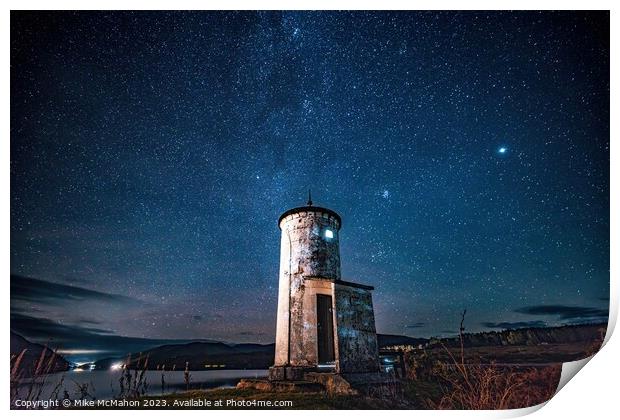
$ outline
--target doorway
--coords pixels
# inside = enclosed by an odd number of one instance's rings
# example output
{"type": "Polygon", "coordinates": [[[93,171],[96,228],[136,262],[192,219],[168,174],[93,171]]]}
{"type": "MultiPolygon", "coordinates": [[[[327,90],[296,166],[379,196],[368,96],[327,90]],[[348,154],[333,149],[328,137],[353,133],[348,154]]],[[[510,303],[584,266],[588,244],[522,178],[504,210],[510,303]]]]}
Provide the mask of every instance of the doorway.
{"type": "Polygon", "coordinates": [[[333,314],[332,313],[332,297],[329,295],[317,294],[317,333],[318,355],[318,364],[330,364],[335,361],[334,350],[333,314]]]}

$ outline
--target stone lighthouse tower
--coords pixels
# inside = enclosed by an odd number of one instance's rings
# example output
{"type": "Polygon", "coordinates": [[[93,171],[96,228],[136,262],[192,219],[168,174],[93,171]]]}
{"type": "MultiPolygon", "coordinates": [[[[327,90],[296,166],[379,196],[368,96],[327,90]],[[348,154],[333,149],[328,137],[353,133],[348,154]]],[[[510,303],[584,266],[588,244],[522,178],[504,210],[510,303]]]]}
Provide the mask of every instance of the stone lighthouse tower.
{"type": "Polygon", "coordinates": [[[281,215],[278,222],[281,233],[281,242],[275,362],[270,371],[270,380],[302,380],[308,372],[356,373],[377,372],[379,368],[377,341],[371,292],[374,287],[343,281],[341,277],[339,242],[342,223],[340,215],[330,209],[314,206],[309,193],[309,199],[306,206],[290,209],[281,215]]]}

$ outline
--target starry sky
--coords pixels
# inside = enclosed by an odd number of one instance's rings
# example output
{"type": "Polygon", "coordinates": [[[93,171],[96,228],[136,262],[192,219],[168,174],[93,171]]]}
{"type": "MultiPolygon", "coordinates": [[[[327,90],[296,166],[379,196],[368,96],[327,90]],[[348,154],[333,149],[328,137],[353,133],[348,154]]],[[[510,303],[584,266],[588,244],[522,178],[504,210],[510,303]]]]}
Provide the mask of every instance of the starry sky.
{"type": "Polygon", "coordinates": [[[315,203],[336,210],[344,219],[340,236],[343,279],[373,286],[377,332],[427,337],[455,334],[464,307],[467,331],[606,321],[609,293],[609,13],[603,12],[11,12],[11,329],[37,342],[52,340],[74,358],[91,358],[160,343],[199,339],[268,343],[274,341],[280,237],[277,221],[282,211],[304,204],[309,187],[315,203]]]}

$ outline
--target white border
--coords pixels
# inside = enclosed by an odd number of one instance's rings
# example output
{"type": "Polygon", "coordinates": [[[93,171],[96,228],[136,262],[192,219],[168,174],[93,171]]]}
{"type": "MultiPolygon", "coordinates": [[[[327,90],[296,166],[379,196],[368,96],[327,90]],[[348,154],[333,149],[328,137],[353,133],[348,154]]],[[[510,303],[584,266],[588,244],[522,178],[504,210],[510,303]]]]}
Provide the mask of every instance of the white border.
{"type": "MultiPolygon", "coordinates": [[[[380,2],[371,2],[366,0],[328,1],[324,0],[312,1],[275,0],[263,1],[212,1],[180,0],[172,1],[99,0],[87,2],[74,0],[46,1],[5,1],[0,28],[3,41],[3,55],[5,62],[2,68],[3,115],[2,122],[5,139],[0,146],[2,157],[2,178],[0,182],[2,193],[2,265],[6,274],[10,273],[10,171],[9,167],[10,93],[9,63],[10,37],[10,9],[46,9],[50,10],[93,9],[116,9],[120,10],[143,9],[159,10],[200,9],[229,10],[233,9],[308,10],[326,9],[345,10],[405,10],[409,9],[424,10],[458,9],[469,10],[611,10],[611,76],[613,85],[617,68],[617,32],[615,28],[618,21],[613,1],[545,1],[541,0],[501,1],[478,0],[458,1],[447,1],[443,0],[409,2],[384,0],[380,2]]],[[[616,355],[620,354],[618,340],[607,335],[605,346],[579,374],[579,379],[571,381],[548,403],[532,409],[515,410],[507,412],[466,412],[390,411],[383,413],[372,411],[349,413],[345,412],[311,411],[276,412],[254,411],[250,413],[242,411],[223,411],[219,412],[185,411],[182,416],[221,417],[232,418],[244,416],[255,418],[286,418],[292,415],[300,419],[329,416],[350,416],[375,417],[382,414],[394,418],[447,418],[454,419],[515,417],[535,411],[531,418],[607,418],[618,412],[617,387],[619,364],[616,355]]],[[[12,411],[11,415],[17,418],[35,416],[43,416],[53,418],[76,418],[84,416],[84,411],[58,411],[38,412],[12,411]]],[[[615,271],[611,270],[610,331],[614,328],[618,311],[618,291],[615,271]]],[[[4,331],[9,330],[9,276],[3,284],[5,308],[3,319],[4,331]]],[[[612,217],[611,224],[611,261],[618,261],[619,255],[614,240],[618,235],[618,226],[612,217]]],[[[617,192],[616,183],[611,182],[611,214],[618,214],[617,192]]],[[[611,95],[611,121],[618,121],[617,104],[617,95],[611,95]]],[[[90,411],[88,416],[96,419],[109,417],[110,411],[90,411]]],[[[157,418],[165,418],[175,414],[168,411],[151,412],[143,414],[157,418]]],[[[620,169],[611,165],[611,180],[620,179],[620,169]]],[[[7,397],[6,409],[8,410],[9,381],[5,381],[1,392],[7,397]]],[[[611,162],[619,163],[617,149],[611,147],[611,162]]],[[[8,355],[9,346],[8,333],[1,336],[8,355]]],[[[132,411],[123,411],[122,416],[133,416],[132,411]]],[[[611,139],[615,138],[615,130],[612,124],[611,139]]]]}

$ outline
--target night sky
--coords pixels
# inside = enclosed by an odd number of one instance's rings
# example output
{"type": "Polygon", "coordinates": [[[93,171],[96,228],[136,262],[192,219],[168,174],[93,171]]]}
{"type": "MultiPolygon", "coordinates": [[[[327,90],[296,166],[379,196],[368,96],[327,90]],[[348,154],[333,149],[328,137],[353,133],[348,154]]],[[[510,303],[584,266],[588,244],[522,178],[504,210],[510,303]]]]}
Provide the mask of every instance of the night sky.
{"type": "Polygon", "coordinates": [[[169,340],[205,339],[269,343],[275,338],[280,232],[276,223],[283,210],[304,204],[310,187],[315,204],[334,209],[344,219],[340,236],[343,279],[373,285],[377,332],[429,337],[456,333],[462,309],[467,308],[466,329],[472,331],[527,326],[561,325],[606,320],[609,294],[609,13],[570,12],[468,13],[206,12],[12,12],[11,21],[11,329],[36,342],[52,342],[81,359],[138,349],[169,340]]]}

